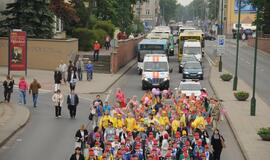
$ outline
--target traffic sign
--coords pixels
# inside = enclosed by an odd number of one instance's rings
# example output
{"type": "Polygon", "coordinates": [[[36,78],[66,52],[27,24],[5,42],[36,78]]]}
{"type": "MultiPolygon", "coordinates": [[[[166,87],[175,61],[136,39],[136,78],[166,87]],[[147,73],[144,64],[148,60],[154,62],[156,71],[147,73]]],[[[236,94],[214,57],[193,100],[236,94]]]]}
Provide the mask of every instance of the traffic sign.
{"type": "Polygon", "coordinates": [[[219,56],[223,55],[225,52],[225,35],[218,35],[218,42],[217,51],[219,56]]]}

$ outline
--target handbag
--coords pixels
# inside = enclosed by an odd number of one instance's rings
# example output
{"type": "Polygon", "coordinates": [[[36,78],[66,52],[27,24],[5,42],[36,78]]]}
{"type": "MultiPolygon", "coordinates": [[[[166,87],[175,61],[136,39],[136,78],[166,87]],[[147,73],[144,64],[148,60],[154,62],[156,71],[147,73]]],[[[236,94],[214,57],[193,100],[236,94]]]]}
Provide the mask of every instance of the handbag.
{"type": "Polygon", "coordinates": [[[90,113],[88,118],[89,120],[93,120],[93,116],[95,116],[91,113],[90,113]]]}

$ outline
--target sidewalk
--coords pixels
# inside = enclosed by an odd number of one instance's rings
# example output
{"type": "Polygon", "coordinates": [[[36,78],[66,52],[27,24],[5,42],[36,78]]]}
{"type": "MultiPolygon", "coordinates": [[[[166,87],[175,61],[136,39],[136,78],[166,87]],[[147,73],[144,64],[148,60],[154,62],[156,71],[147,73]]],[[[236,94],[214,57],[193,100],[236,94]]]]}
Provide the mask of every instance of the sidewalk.
{"type": "MultiPolygon", "coordinates": [[[[134,59],[131,61],[125,66],[118,71],[118,73],[114,74],[93,73],[93,80],[89,81],[86,81],[86,73],[83,74],[83,81],[81,81],[77,82],[75,90],[77,94],[94,94],[103,93],[107,91],[112,85],[126,73],[130,68],[136,64],[137,61],[138,60],[134,59]]],[[[29,85],[32,81],[34,77],[35,78],[39,81],[41,85],[43,90],[49,91],[53,91],[54,86],[54,82],[53,78],[54,74],[54,71],[37,70],[29,69],[28,74],[26,78],[29,85]]],[[[20,77],[24,75],[24,72],[22,72],[12,71],[11,74],[14,78],[15,82],[15,84],[18,84],[19,80],[20,77]]],[[[6,79],[5,77],[7,73],[7,67],[0,67],[0,81],[4,81],[6,79]]],[[[69,93],[69,84],[66,84],[61,86],[61,89],[65,95],[69,93]]]]}
{"type": "MultiPolygon", "coordinates": [[[[255,117],[250,116],[250,97],[246,102],[241,102],[236,100],[233,94],[232,87],[232,82],[224,82],[218,77],[222,74],[218,72],[218,67],[212,67],[210,75],[210,83],[214,90],[216,95],[224,101],[223,105],[226,111],[226,117],[240,145],[240,147],[244,155],[247,160],[264,160],[269,159],[270,155],[270,143],[266,141],[262,141],[260,137],[256,134],[260,127],[270,127],[270,117],[269,115],[270,111],[270,107],[265,103],[263,101],[260,97],[256,97],[257,102],[256,115],[255,117]]],[[[242,90],[252,93],[252,89],[244,82],[240,78],[238,81],[238,90],[242,90]]]]}
{"type": "Polygon", "coordinates": [[[26,124],[30,117],[30,111],[26,107],[15,105],[17,104],[11,104],[1,103],[0,106],[0,147],[1,147],[18,131],[26,124]]]}

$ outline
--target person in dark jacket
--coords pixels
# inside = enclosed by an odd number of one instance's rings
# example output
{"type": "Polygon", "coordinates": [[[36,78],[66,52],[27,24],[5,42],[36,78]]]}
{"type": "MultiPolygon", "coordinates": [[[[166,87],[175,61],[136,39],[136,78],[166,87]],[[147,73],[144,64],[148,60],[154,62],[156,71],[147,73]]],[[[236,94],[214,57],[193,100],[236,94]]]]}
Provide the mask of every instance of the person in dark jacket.
{"type": "Polygon", "coordinates": [[[6,79],[3,83],[4,91],[4,98],[5,102],[10,102],[11,93],[13,92],[14,80],[8,75],[7,74],[6,79]]]}
{"type": "Polygon", "coordinates": [[[211,138],[211,143],[213,150],[213,160],[220,160],[220,157],[222,150],[225,146],[224,139],[222,135],[220,134],[218,129],[215,129],[211,138]]]}
{"type": "Polygon", "coordinates": [[[70,71],[68,71],[68,76],[67,81],[69,82],[70,86],[70,91],[74,91],[75,90],[76,82],[78,81],[76,71],[76,67],[71,67],[70,71]]]}
{"type": "Polygon", "coordinates": [[[76,141],[81,143],[81,145],[82,151],[85,147],[86,143],[88,139],[88,132],[83,123],[80,127],[79,131],[78,129],[75,135],[76,141]]]}
{"type": "Polygon", "coordinates": [[[58,69],[60,68],[56,68],[56,69],[54,73],[54,78],[55,86],[54,91],[57,92],[55,91],[60,90],[60,86],[62,78],[62,74],[60,70],[58,69]]]}
{"type": "Polygon", "coordinates": [[[70,157],[70,160],[85,160],[85,159],[82,153],[81,152],[81,148],[80,147],[76,147],[75,149],[75,153],[71,155],[73,156],[70,157]]]}
{"type": "Polygon", "coordinates": [[[75,118],[76,114],[77,106],[79,103],[79,99],[77,94],[72,90],[68,96],[67,98],[67,102],[68,108],[70,112],[70,116],[71,118],[75,118]]]}

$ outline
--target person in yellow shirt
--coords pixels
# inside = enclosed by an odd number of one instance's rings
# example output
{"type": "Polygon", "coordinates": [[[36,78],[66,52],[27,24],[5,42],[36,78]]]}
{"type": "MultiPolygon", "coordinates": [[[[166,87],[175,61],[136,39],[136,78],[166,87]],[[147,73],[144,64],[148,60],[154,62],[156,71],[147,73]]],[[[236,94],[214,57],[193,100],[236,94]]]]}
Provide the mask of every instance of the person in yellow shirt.
{"type": "Polygon", "coordinates": [[[116,127],[114,128],[122,128],[124,124],[123,122],[122,115],[121,114],[117,114],[116,123],[114,126],[116,127]]]}
{"type": "Polygon", "coordinates": [[[169,119],[167,115],[166,111],[162,111],[162,114],[160,118],[159,119],[159,124],[164,126],[169,125],[169,119]]]}
{"type": "Polygon", "coordinates": [[[172,128],[174,135],[177,131],[178,127],[180,127],[180,120],[179,116],[176,116],[174,120],[172,122],[172,128]]]}
{"type": "Polygon", "coordinates": [[[179,114],[180,119],[180,123],[181,121],[184,125],[185,128],[186,126],[186,116],[185,115],[181,110],[179,114]]]}
{"type": "Polygon", "coordinates": [[[195,130],[196,127],[197,129],[199,125],[203,125],[201,126],[205,127],[205,121],[204,117],[203,117],[201,112],[198,112],[196,117],[194,121],[193,121],[191,125],[195,130]]]}
{"type": "Polygon", "coordinates": [[[103,130],[107,128],[108,126],[109,121],[113,118],[109,115],[108,111],[106,111],[102,117],[101,116],[99,127],[103,129],[103,130]]]}
{"type": "Polygon", "coordinates": [[[136,127],[136,121],[134,117],[133,117],[131,113],[128,113],[128,117],[126,119],[126,124],[128,133],[129,132],[133,132],[133,131],[136,127]]]}

